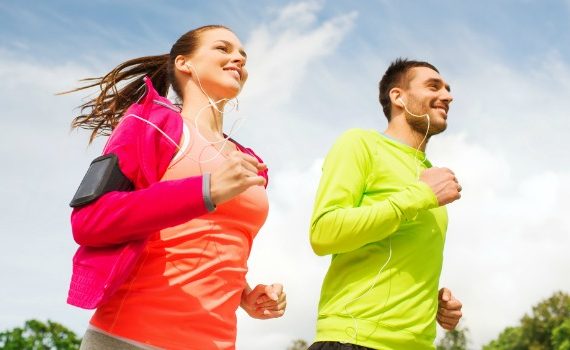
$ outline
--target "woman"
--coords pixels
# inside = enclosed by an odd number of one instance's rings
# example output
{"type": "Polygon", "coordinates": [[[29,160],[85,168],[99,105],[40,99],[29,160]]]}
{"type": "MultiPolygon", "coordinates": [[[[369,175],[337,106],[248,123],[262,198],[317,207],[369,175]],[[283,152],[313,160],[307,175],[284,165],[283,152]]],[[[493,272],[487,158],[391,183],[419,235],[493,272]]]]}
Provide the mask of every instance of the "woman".
{"type": "Polygon", "coordinates": [[[239,304],[251,317],[265,319],[283,316],[287,299],[280,284],[259,285],[252,289],[246,282],[247,262],[253,239],[265,220],[267,213],[267,168],[255,154],[224,135],[222,131],[224,105],[240,92],[247,78],[246,55],[238,38],[227,27],[215,26],[200,27],[181,36],[167,55],[143,57],[125,62],[103,77],[74,91],[100,85],[101,95],[81,106],[83,114],[74,119],[73,126],[92,129],[91,141],[97,135],[112,132],[103,153],[116,155],[121,172],[132,184],[135,190],[107,192],[86,204],[76,205],[72,214],[72,231],[80,247],[74,258],[74,266],[68,303],[84,308],[96,308],[80,349],[235,349],[236,311],[239,304]],[[165,98],[170,85],[182,101],[181,111],[165,98]]]}

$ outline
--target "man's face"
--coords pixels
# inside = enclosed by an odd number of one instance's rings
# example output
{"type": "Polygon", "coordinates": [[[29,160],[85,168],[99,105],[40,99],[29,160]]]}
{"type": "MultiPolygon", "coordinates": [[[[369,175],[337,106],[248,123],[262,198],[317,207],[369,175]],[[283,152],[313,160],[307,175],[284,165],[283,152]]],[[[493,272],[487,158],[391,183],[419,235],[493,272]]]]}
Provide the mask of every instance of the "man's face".
{"type": "Polygon", "coordinates": [[[450,93],[450,87],[444,80],[439,73],[427,67],[414,67],[409,72],[411,79],[408,84],[408,88],[404,90],[403,97],[409,112],[423,117],[416,117],[406,112],[406,118],[410,126],[421,134],[425,134],[428,126],[428,119],[423,115],[428,114],[430,118],[429,123],[430,125],[428,135],[431,136],[443,132],[447,126],[447,115],[450,103],[453,99],[450,93]]]}

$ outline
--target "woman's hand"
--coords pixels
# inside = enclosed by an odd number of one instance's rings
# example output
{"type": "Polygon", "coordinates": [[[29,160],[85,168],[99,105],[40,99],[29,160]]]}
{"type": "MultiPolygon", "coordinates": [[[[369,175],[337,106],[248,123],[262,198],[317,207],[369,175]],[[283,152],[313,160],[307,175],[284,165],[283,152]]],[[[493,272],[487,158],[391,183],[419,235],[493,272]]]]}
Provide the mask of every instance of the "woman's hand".
{"type": "Polygon", "coordinates": [[[264,319],[277,318],[283,316],[286,306],[286,295],[281,284],[274,284],[270,285],[257,285],[253,290],[247,285],[242,294],[240,306],[248,313],[250,317],[258,319],[264,319]]]}
{"type": "Polygon", "coordinates": [[[261,186],[265,185],[266,179],[262,176],[257,174],[266,169],[266,165],[258,161],[255,157],[238,151],[233,151],[224,162],[221,167],[211,174],[211,183],[210,188],[212,201],[216,206],[227,201],[248,189],[249,187],[257,185],[261,186]]]}

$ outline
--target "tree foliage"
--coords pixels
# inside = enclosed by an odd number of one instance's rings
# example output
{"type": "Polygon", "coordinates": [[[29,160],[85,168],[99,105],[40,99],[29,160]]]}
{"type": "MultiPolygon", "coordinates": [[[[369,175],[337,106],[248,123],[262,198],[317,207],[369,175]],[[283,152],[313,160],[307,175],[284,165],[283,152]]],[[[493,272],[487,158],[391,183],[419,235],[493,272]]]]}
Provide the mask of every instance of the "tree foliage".
{"type": "Polygon", "coordinates": [[[49,320],[45,323],[37,320],[27,320],[23,328],[17,327],[0,333],[0,348],[6,350],[76,350],[80,348],[81,339],[72,331],[60,324],[49,320]]]}
{"type": "Polygon", "coordinates": [[[526,315],[522,318],[518,327],[508,327],[501,333],[497,339],[492,341],[483,348],[485,350],[570,350],[570,295],[562,292],[556,292],[553,296],[541,302],[533,307],[531,315],[526,315]]]}
{"type": "Polygon", "coordinates": [[[305,341],[301,339],[296,339],[298,340],[294,340],[291,345],[286,349],[288,350],[306,350],[308,347],[308,343],[305,341]]]}
{"type": "Polygon", "coordinates": [[[439,341],[437,345],[436,350],[466,350],[468,343],[468,334],[469,332],[467,328],[458,328],[451,331],[446,332],[444,337],[439,341]]]}
{"type": "Polygon", "coordinates": [[[553,330],[551,340],[552,345],[555,350],[570,350],[570,319],[567,319],[559,326],[553,330]]]}

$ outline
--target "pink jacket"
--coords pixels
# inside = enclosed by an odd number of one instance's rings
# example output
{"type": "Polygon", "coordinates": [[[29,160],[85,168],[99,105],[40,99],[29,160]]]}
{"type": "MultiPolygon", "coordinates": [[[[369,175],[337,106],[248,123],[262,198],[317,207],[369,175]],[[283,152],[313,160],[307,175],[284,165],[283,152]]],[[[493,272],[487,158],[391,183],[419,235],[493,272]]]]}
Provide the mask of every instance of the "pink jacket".
{"type": "MultiPolygon", "coordinates": [[[[90,204],[73,210],[71,216],[72,231],[75,241],[80,245],[73,259],[73,269],[67,303],[89,310],[95,308],[107,300],[128,278],[135,264],[143,251],[148,238],[162,229],[184,223],[207,212],[202,193],[202,176],[159,182],[177,151],[176,147],[155,128],[136,118],[126,116],[134,114],[153,123],[178,144],[181,138],[183,122],[177,108],[167,99],[159,95],[149,79],[145,78],[147,92],[141,103],[135,103],[126,111],[125,116],[111,136],[102,153],[116,153],[122,171],[134,184],[136,190],[129,192],[109,192],[90,204]]],[[[262,161],[252,150],[237,144],[238,148],[262,161]]],[[[261,175],[268,179],[266,170],[261,175]]]]}
{"type": "MultiPolygon", "coordinates": [[[[148,238],[161,229],[183,223],[207,212],[202,195],[202,176],[192,177],[174,181],[159,182],[176,151],[176,147],[153,127],[142,121],[132,117],[126,117],[114,131],[102,153],[114,153],[118,156],[120,169],[134,184],[136,190],[129,192],[109,192],[96,201],[85,206],[74,209],[71,215],[71,222],[74,239],[80,246],[73,259],[73,270],[67,302],[72,305],[88,309],[96,308],[115,292],[128,277],[143,249],[148,238]]],[[[124,115],[134,114],[153,123],[179,144],[182,131],[182,119],[169,100],[158,95],[149,78],[145,79],[147,92],[143,100],[131,106],[124,115]]]]}

